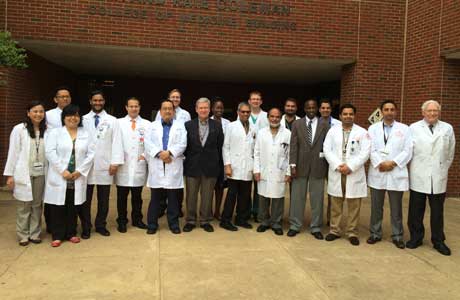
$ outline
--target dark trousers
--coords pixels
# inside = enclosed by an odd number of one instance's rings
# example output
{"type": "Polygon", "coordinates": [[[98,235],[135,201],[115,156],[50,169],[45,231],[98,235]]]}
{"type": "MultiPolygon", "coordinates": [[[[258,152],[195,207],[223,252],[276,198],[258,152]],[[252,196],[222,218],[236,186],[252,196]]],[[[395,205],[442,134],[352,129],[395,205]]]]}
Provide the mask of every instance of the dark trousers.
{"type": "Polygon", "coordinates": [[[228,189],[221,220],[223,222],[230,222],[232,218],[233,213],[235,206],[235,202],[237,206],[236,211],[235,223],[243,223],[248,221],[250,217],[251,199],[250,200],[251,193],[252,181],[247,181],[228,179],[228,189]]]}
{"type": "Polygon", "coordinates": [[[160,212],[160,204],[162,201],[166,201],[166,197],[168,199],[167,208],[167,214],[168,224],[170,229],[179,228],[179,202],[180,190],[184,189],[173,189],[155,188],[151,188],[151,198],[148,209],[147,218],[148,225],[149,229],[158,229],[158,220],[160,212]]]}
{"type": "MultiPolygon", "coordinates": [[[[97,185],[97,212],[95,220],[95,229],[105,228],[107,224],[106,220],[108,215],[109,209],[110,185],[97,185]]],[[[81,222],[83,231],[90,231],[92,227],[91,220],[91,210],[92,198],[93,192],[95,185],[87,185],[86,201],[81,205],[81,208],[78,212],[81,222]]]]}
{"type": "Polygon", "coordinates": [[[259,216],[258,215],[259,209],[259,198],[257,182],[254,179],[253,184],[253,193],[252,197],[251,214],[255,217],[259,216]]]}
{"type": "MultiPolygon", "coordinates": [[[[178,198],[179,202],[179,210],[181,213],[183,206],[184,194],[184,190],[182,187],[181,189],[177,189],[179,190],[177,198],[178,198]]],[[[168,199],[167,197],[162,199],[161,200],[159,208],[160,212],[164,212],[163,213],[167,210],[168,202],[167,204],[168,199]]]]}
{"type": "Polygon", "coordinates": [[[44,210],[44,216],[46,227],[46,231],[50,233],[51,231],[52,223],[51,225],[51,220],[50,205],[52,204],[44,203],[44,207],[43,212],[44,210]]]}
{"type": "Polygon", "coordinates": [[[53,240],[67,240],[72,237],[76,236],[77,230],[77,209],[80,206],[75,206],[74,202],[75,197],[75,193],[74,189],[67,189],[66,192],[65,205],[60,205],[48,204],[51,221],[51,232],[53,240]]]}
{"type": "Polygon", "coordinates": [[[439,194],[429,194],[421,193],[411,190],[410,194],[408,220],[408,225],[410,233],[410,239],[414,241],[423,241],[425,230],[423,222],[426,205],[426,198],[428,198],[431,211],[430,216],[431,236],[431,240],[433,244],[439,243],[445,241],[445,235],[443,230],[444,224],[443,213],[445,197],[445,193],[439,194]]]}
{"type": "Polygon", "coordinates": [[[141,196],[142,192],[142,186],[138,187],[133,187],[117,186],[117,208],[118,214],[117,223],[120,224],[124,224],[124,225],[128,223],[127,214],[127,198],[130,191],[131,191],[131,204],[132,210],[131,212],[132,224],[137,224],[142,221],[143,217],[142,212],[142,207],[143,201],[141,196]]]}

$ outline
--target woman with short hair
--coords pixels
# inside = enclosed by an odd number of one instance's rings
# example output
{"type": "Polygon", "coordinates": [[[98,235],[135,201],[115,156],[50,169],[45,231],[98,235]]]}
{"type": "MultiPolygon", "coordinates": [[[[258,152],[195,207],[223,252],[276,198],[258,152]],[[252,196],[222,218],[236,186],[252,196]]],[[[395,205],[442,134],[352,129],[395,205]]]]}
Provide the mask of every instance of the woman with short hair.
{"type": "Polygon", "coordinates": [[[46,184],[44,202],[50,204],[51,226],[52,241],[51,246],[56,247],[60,246],[63,240],[68,240],[73,243],[79,243],[80,239],[77,236],[77,208],[86,201],[87,176],[93,163],[95,147],[94,141],[89,133],[83,128],[79,106],[70,104],[63,109],[61,117],[63,127],[51,130],[46,139],[46,157],[49,162],[48,174],[46,184]]]}

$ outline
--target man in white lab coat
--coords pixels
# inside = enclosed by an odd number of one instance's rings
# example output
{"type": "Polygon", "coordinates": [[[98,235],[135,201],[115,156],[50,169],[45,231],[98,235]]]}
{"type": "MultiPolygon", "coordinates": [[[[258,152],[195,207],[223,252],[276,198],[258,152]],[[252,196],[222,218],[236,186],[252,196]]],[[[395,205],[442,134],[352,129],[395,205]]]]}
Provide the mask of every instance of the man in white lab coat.
{"type": "Polygon", "coordinates": [[[95,220],[95,228],[98,233],[104,236],[109,236],[110,234],[106,227],[109,208],[110,187],[113,182],[113,177],[116,173],[119,165],[123,164],[124,158],[122,144],[121,135],[116,118],[110,115],[104,110],[105,102],[103,91],[92,91],[90,101],[91,111],[87,114],[83,116],[83,126],[93,137],[96,143],[96,149],[94,163],[90,171],[87,179],[86,202],[81,206],[81,210],[78,212],[82,225],[82,238],[86,239],[90,237],[91,225],[91,206],[94,187],[97,186],[97,212],[95,220]]]}
{"type": "MultiPolygon", "coordinates": [[[[319,107],[319,111],[321,116],[320,121],[326,123],[331,127],[338,124],[342,123],[338,120],[332,117],[331,112],[332,114],[332,105],[330,100],[325,98],[320,100],[319,107]]],[[[327,212],[327,224],[329,227],[330,223],[331,203],[331,197],[332,196],[328,195],[327,212]]]]}
{"type": "Polygon", "coordinates": [[[238,119],[227,126],[224,140],[223,153],[224,169],[225,173],[228,178],[228,190],[220,223],[220,227],[230,231],[234,231],[239,230],[231,222],[236,202],[237,204],[235,225],[249,229],[253,227],[248,222],[250,215],[250,209],[251,205],[250,200],[251,190],[253,175],[253,155],[256,136],[256,132],[249,120],[251,112],[249,104],[245,102],[238,104],[238,119]]]}
{"type": "Polygon", "coordinates": [[[141,107],[138,98],[132,97],[127,100],[125,108],[126,108],[128,115],[117,120],[119,129],[121,133],[124,160],[124,164],[118,167],[117,173],[115,179],[117,187],[117,204],[118,216],[117,220],[119,232],[124,233],[127,231],[127,198],[130,191],[131,193],[131,201],[132,211],[131,216],[132,225],[141,229],[147,229],[147,225],[142,221],[143,217],[142,212],[142,189],[145,184],[147,176],[147,164],[144,154],[144,145],[145,137],[151,123],[147,120],[140,117],[139,115],[141,107]]]}
{"type": "MultiPolygon", "coordinates": [[[[263,102],[261,92],[257,91],[252,91],[249,95],[248,103],[249,103],[251,109],[251,113],[249,119],[249,121],[253,126],[256,133],[261,129],[269,126],[268,117],[266,112],[262,110],[261,106],[263,102]]],[[[252,198],[251,213],[253,217],[255,222],[258,222],[259,196],[257,190],[257,184],[254,180],[254,186],[252,198]]]]}
{"type": "Polygon", "coordinates": [[[268,112],[269,126],[260,130],[257,135],[254,153],[254,176],[258,185],[259,203],[259,219],[262,223],[257,227],[257,232],[264,232],[270,228],[278,235],[283,235],[282,224],[282,220],[284,209],[284,199],[286,183],[290,181],[289,157],[289,147],[291,135],[290,130],[280,123],[281,117],[281,112],[278,108],[273,108],[268,112]]]}
{"type": "Polygon", "coordinates": [[[294,121],[299,119],[301,118],[296,115],[298,109],[297,104],[297,100],[293,98],[287,98],[284,105],[284,114],[281,119],[280,124],[281,122],[281,126],[283,126],[290,131],[291,131],[292,125],[294,121]]]}
{"type": "Polygon", "coordinates": [[[324,154],[329,164],[328,179],[328,194],[332,195],[331,210],[330,233],[325,237],[326,241],[332,241],[340,237],[341,233],[341,222],[343,214],[343,205],[346,200],[348,207],[347,229],[346,234],[351,244],[355,246],[359,246],[358,231],[359,217],[362,198],[367,196],[367,191],[366,176],[364,166],[370,155],[371,143],[367,131],[354,123],[356,108],[351,104],[344,104],[340,109],[340,114],[342,125],[333,126],[328,132],[325,139],[323,147],[324,154]]]}
{"type": "Polygon", "coordinates": [[[371,141],[371,145],[370,164],[368,172],[368,184],[370,188],[371,194],[370,236],[367,241],[368,244],[374,244],[382,240],[382,227],[383,211],[385,194],[388,193],[391,215],[392,237],[393,244],[398,248],[404,249],[405,245],[403,241],[402,206],[402,201],[403,193],[409,189],[409,179],[407,166],[412,156],[413,147],[409,127],[406,125],[395,121],[397,109],[396,103],[391,100],[384,100],[380,106],[383,116],[383,120],[374,124],[369,127],[368,131],[371,141]]]}
{"type": "MultiPolygon", "coordinates": [[[[191,116],[189,112],[184,109],[180,107],[181,102],[181,98],[182,92],[178,89],[174,89],[169,92],[168,96],[168,100],[172,102],[174,106],[174,117],[173,115],[174,120],[184,123],[191,120],[191,116]]],[[[181,189],[178,196],[179,200],[180,217],[184,216],[183,215],[182,209],[183,203],[184,193],[184,189],[181,189]]],[[[166,198],[162,198],[160,205],[160,217],[164,215],[167,207],[167,203],[166,198]]],[[[159,110],[156,116],[155,121],[161,120],[161,115],[159,110]]]]}
{"type": "Polygon", "coordinates": [[[146,138],[146,155],[149,165],[149,173],[147,182],[147,186],[151,189],[151,199],[148,210],[148,227],[147,234],[155,234],[158,229],[158,219],[160,212],[160,204],[166,198],[168,198],[167,207],[167,216],[169,228],[173,234],[180,234],[179,219],[179,191],[184,188],[183,179],[183,167],[184,153],[187,143],[187,134],[183,123],[174,119],[174,108],[173,103],[169,100],[164,100],[160,105],[160,120],[154,121],[151,125],[146,138]]]}
{"type": "Polygon", "coordinates": [[[423,119],[410,125],[410,129],[414,145],[413,156],[410,166],[410,194],[408,220],[408,225],[410,233],[410,239],[406,244],[407,248],[414,249],[422,245],[425,231],[423,223],[426,204],[426,198],[428,198],[431,211],[430,215],[431,233],[431,240],[435,249],[440,253],[444,255],[450,255],[451,251],[445,243],[444,224],[444,204],[447,186],[448,170],[452,163],[454,158],[455,146],[455,138],[453,129],[451,125],[438,119],[442,108],[437,101],[429,100],[422,105],[422,109],[423,119]]]}
{"type": "Polygon", "coordinates": [[[61,118],[62,110],[64,107],[71,103],[71,97],[70,90],[66,87],[57,87],[56,90],[55,95],[53,99],[56,104],[57,104],[56,108],[47,111],[46,114],[47,125],[47,129],[60,128],[63,126],[61,118]]]}

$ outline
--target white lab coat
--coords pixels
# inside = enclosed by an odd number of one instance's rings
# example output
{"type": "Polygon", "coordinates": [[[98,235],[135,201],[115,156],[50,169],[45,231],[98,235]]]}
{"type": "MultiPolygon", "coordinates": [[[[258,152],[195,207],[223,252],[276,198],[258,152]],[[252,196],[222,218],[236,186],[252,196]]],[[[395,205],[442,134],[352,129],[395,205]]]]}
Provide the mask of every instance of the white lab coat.
{"type": "Polygon", "coordinates": [[[329,164],[328,179],[328,186],[327,190],[329,195],[336,197],[342,197],[341,177],[341,173],[336,170],[341,163],[346,163],[352,172],[347,177],[345,198],[361,198],[367,196],[367,190],[366,177],[364,165],[368,159],[370,154],[371,144],[367,131],[358,125],[354,124],[350,133],[347,145],[345,161],[342,158],[342,150],[343,132],[342,126],[333,126],[327,133],[323,146],[324,154],[329,164]]]}
{"type": "Polygon", "coordinates": [[[96,149],[94,163],[88,175],[88,184],[93,185],[93,184],[108,185],[113,184],[113,177],[109,173],[109,169],[110,165],[120,165],[124,163],[124,158],[121,134],[115,117],[108,114],[104,110],[98,114],[100,116],[97,129],[95,126],[95,114],[92,110],[87,114],[83,116],[83,126],[92,136],[96,144],[96,149]]]}
{"type": "MultiPolygon", "coordinates": [[[[33,200],[32,190],[29,169],[30,146],[31,138],[26,128],[24,123],[20,123],[13,128],[10,137],[8,155],[3,176],[12,176],[14,180],[13,196],[18,200],[28,202],[33,200]]],[[[46,172],[46,164],[44,167],[46,172]]]]}
{"type": "MultiPolygon", "coordinates": [[[[189,121],[191,120],[191,116],[189,112],[185,110],[180,107],[178,107],[175,109],[175,113],[174,120],[180,121],[185,124],[185,122],[189,121]]],[[[158,111],[156,116],[155,121],[161,121],[161,118],[160,111],[158,111]]]]}
{"type": "Polygon", "coordinates": [[[448,174],[448,170],[452,163],[454,158],[455,146],[455,138],[453,129],[451,125],[442,121],[438,121],[434,128],[434,134],[432,134],[426,122],[422,120],[409,125],[414,145],[413,155],[409,170],[410,178],[410,189],[420,193],[433,194],[446,193],[448,174]]]}
{"type": "MultiPolygon", "coordinates": [[[[249,120],[250,124],[254,127],[255,132],[257,132],[261,129],[269,126],[268,115],[266,111],[261,110],[257,118],[255,124],[252,120],[252,119],[250,115],[249,120]]],[[[238,115],[237,121],[239,121],[239,117],[238,115]]]]}
{"type": "MultiPolygon", "coordinates": [[[[231,123],[228,119],[222,117],[221,119],[221,123],[224,135],[225,135],[226,130],[227,126],[231,123]]],[[[216,117],[212,116],[210,118],[215,120],[215,118],[216,117]]]]}
{"type": "MultiPolygon", "coordinates": [[[[286,127],[285,114],[283,114],[281,119],[280,124],[284,127],[286,127]]],[[[293,121],[300,119],[300,117],[296,115],[295,118],[295,120],[293,121]]]]}
{"type": "Polygon", "coordinates": [[[223,150],[223,157],[224,165],[231,165],[232,171],[232,175],[229,179],[248,181],[252,181],[253,177],[253,158],[256,135],[255,129],[251,122],[249,122],[250,127],[247,135],[240,120],[236,121],[232,122],[227,126],[227,130],[224,141],[223,150]]]}
{"type": "Polygon", "coordinates": [[[58,107],[55,108],[50,110],[46,112],[47,129],[61,128],[62,127],[62,119],[61,121],[62,110],[58,107]]]}
{"type": "Polygon", "coordinates": [[[160,158],[156,157],[159,152],[163,150],[163,144],[162,140],[163,136],[163,127],[161,121],[152,122],[146,138],[146,157],[148,161],[148,171],[149,169],[147,184],[149,188],[179,189],[184,187],[183,180],[183,166],[184,156],[183,154],[187,145],[187,133],[183,123],[179,121],[174,121],[170,129],[167,149],[172,153],[172,162],[166,165],[160,158]]]}
{"type": "Polygon", "coordinates": [[[285,194],[285,176],[290,175],[289,160],[289,153],[291,132],[282,125],[281,125],[277,134],[273,136],[269,127],[263,128],[258,132],[254,151],[254,173],[260,173],[260,180],[258,183],[258,194],[268,198],[282,198],[285,194]]]}
{"type": "Polygon", "coordinates": [[[147,164],[146,160],[140,160],[139,157],[144,154],[144,141],[150,125],[151,124],[148,120],[144,119],[139,116],[136,119],[136,129],[132,130],[132,124],[131,119],[128,115],[123,118],[117,119],[119,129],[121,133],[124,160],[124,164],[119,167],[115,179],[116,185],[128,187],[140,187],[145,185],[147,176],[147,164]]]}
{"type": "MultiPolygon", "coordinates": [[[[62,127],[51,130],[45,139],[46,158],[49,162],[44,198],[45,203],[57,205],[65,205],[65,201],[67,185],[67,180],[63,178],[61,174],[67,169],[72,152],[72,140],[68,132],[66,127],[62,127]]],[[[75,181],[75,198],[74,205],[80,205],[86,201],[87,176],[91,168],[94,159],[95,147],[94,141],[88,131],[79,126],[75,144],[75,149],[76,171],[80,172],[81,176],[75,181]]]]}
{"type": "Polygon", "coordinates": [[[368,131],[371,142],[370,166],[368,172],[368,183],[369,187],[382,190],[399,191],[407,191],[409,188],[409,178],[407,165],[412,157],[412,151],[413,149],[410,131],[408,126],[404,124],[394,121],[390,134],[385,145],[384,138],[383,122],[378,122],[369,127],[368,131]],[[392,171],[386,172],[380,172],[377,166],[384,161],[393,161],[397,164],[392,171]]]}

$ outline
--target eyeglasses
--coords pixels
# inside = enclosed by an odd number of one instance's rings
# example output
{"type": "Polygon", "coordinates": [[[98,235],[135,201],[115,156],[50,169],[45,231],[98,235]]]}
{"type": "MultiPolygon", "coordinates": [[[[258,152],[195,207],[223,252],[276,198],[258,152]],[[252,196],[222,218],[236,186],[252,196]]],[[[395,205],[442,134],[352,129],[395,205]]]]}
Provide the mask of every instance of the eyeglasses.
{"type": "Polygon", "coordinates": [[[64,96],[56,96],[56,98],[61,99],[70,99],[71,97],[66,95],[64,96]]]}

